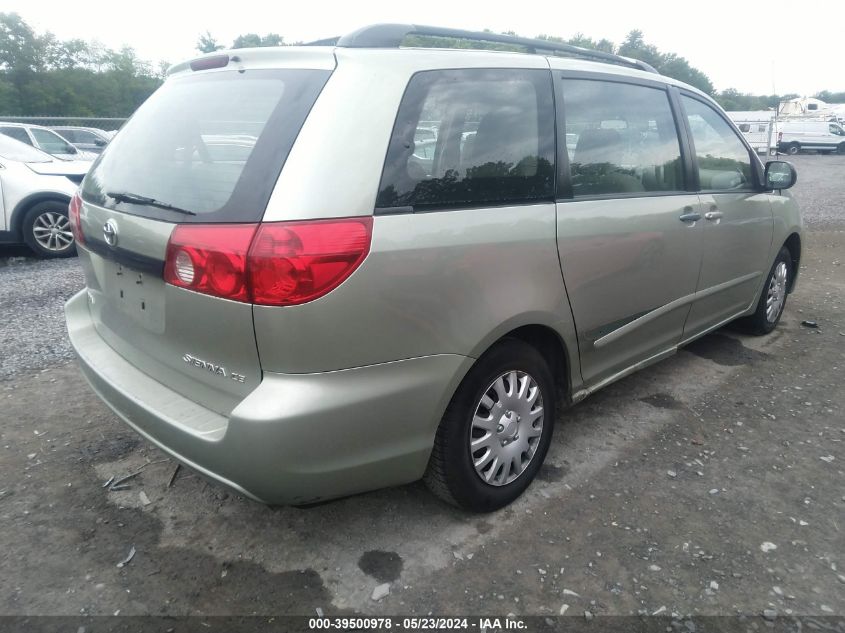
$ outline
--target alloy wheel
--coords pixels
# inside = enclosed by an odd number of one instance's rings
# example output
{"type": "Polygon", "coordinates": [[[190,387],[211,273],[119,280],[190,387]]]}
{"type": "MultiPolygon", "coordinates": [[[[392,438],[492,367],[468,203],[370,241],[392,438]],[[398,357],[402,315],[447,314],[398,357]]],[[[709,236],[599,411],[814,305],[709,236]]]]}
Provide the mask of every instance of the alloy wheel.
{"type": "Polygon", "coordinates": [[[47,211],[37,216],[33,224],[32,231],[34,237],[38,244],[46,250],[53,252],[61,252],[66,250],[72,246],[73,242],[73,238],[68,217],[60,213],[53,211],[47,211]]]}

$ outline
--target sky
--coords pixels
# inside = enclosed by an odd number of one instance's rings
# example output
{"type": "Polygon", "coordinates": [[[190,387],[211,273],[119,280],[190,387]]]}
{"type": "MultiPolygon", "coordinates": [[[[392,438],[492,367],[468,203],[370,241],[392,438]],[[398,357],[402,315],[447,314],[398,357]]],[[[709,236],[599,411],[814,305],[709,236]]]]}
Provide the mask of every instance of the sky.
{"type": "Polygon", "coordinates": [[[209,31],[219,42],[229,45],[238,34],[277,32],[288,42],[313,40],[344,34],[368,24],[391,22],[412,23],[475,30],[512,31],[528,37],[544,34],[568,38],[579,32],[595,39],[607,38],[619,44],[631,29],[643,30],[645,41],[665,52],[676,52],[709,76],[718,90],[732,88],[756,94],[791,93],[810,95],[821,90],[845,91],[845,73],[842,66],[842,21],[833,8],[837,3],[812,3],[803,11],[801,2],[777,0],[754,2],[715,0],[689,2],[612,0],[500,3],[493,0],[429,0],[419,3],[396,0],[315,0],[302,2],[239,0],[232,2],[185,0],[147,0],[140,2],[113,0],[83,0],[78,2],[35,0],[3,0],[0,11],[19,13],[38,33],[49,30],[62,39],[98,40],[109,48],[132,47],[142,59],[155,63],[183,61],[196,55],[195,45],[200,34],[209,31]]]}

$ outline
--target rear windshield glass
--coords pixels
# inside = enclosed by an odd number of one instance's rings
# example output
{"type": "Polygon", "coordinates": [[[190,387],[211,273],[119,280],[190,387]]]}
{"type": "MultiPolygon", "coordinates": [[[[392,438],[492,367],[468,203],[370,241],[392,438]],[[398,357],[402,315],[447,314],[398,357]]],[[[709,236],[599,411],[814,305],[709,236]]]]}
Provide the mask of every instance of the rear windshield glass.
{"type": "Polygon", "coordinates": [[[178,222],[253,222],[261,218],[276,181],[300,128],[330,73],[322,70],[290,70],[286,69],[211,72],[171,78],[141,106],[92,167],[83,184],[83,200],[135,215],[178,222]],[[144,203],[143,199],[153,199],[157,204],[144,203]]]}

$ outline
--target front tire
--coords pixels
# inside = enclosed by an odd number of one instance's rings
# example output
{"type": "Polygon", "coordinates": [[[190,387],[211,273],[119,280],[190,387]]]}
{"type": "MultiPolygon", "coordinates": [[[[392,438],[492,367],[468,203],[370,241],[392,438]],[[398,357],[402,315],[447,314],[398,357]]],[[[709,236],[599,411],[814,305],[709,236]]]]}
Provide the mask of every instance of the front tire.
{"type": "Polygon", "coordinates": [[[554,382],[547,363],[535,348],[518,339],[503,339],[482,356],[467,374],[452,399],[440,423],[424,480],[429,489],[444,501],[473,512],[490,512],[506,506],[520,496],[531,483],[544,460],[551,440],[556,411],[554,382]]]}
{"type": "Polygon", "coordinates": [[[75,243],[71,230],[68,214],[68,204],[52,200],[38,203],[32,206],[24,215],[22,227],[24,243],[38,256],[44,258],[55,258],[70,257],[76,253],[75,243]]]}
{"type": "Polygon", "coordinates": [[[782,247],[778,254],[766,280],[754,314],[742,320],[742,323],[749,332],[756,335],[764,335],[769,333],[777,327],[783,312],[786,302],[788,289],[790,286],[793,274],[793,264],[790,251],[786,247],[782,247]]]}
{"type": "Polygon", "coordinates": [[[786,148],[786,153],[790,155],[796,155],[800,153],[801,149],[800,144],[796,143],[790,143],[786,148]]]}

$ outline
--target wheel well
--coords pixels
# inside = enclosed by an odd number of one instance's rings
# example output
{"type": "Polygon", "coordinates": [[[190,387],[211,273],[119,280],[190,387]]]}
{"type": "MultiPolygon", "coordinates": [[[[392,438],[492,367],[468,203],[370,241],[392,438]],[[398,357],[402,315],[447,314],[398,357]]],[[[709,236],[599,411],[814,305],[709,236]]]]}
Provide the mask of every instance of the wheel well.
{"type": "Polygon", "coordinates": [[[20,201],[12,212],[10,226],[11,230],[20,236],[22,233],[22,226],[23,218],[29,209],[35,205],[44,202],[53,201],[70,204],[70,197],[57,193],[36,193],[20,201]]]}
{"type": "Polygon", "coordinates": [[[801,243],[800,236],[796,233],[792,233],[785,242],[784,245],[789,251],[793,266],[793,273],[790,277],[790,283],[788,291],[791,292],[796,278],[796,274],[799,268],[801,253],[801,243]]]}
{"type": "Polygon", "coordinates": [[[543,357],[548,365],[557,384],[560,403],[571,403],[570,366],[569,359],[565,345],[558,334],[552,329],[546,326],[538,325],[529,325],[512,330],[501,338],[515,338],[523,341],[535,348],[543,357]]]}

